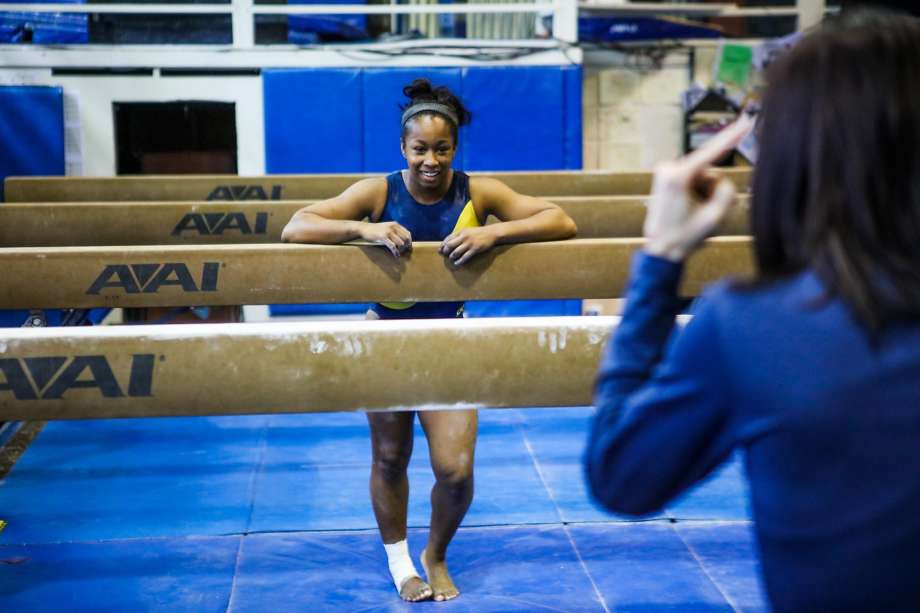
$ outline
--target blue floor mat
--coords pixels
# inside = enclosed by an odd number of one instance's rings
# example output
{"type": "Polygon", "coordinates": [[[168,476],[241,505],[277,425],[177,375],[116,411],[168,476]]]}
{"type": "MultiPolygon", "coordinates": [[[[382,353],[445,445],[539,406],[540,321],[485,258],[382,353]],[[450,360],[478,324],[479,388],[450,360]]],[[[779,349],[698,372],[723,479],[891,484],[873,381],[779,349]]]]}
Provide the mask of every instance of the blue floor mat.
{"type": "MultiPolygon", "coordinates": [[[[50,422],[0,486],[0,517],[10,524],[0,535],[0,611],[129,610],[212,611],[291,610],[407,611],[419,608],[399,602],[390,583],[367,492],[370,452],[366,418],[360,413],[50,422]]],[[[581,458],[591,408],[480,411],[475,501],[451,547],[451,566],[464,595],[454,602],[420,605],[458,611],[603,611],[624,611],[763,610],[764,604],[749,523],[626,521],[601,511],[589,500],[582,477],[581,458]]],[[[679,518],[734,519],[747,517],[747,496],[740,463],[735,459],[703,485],[669,507],[667,513],[679,518]]],[[[410,467],[411,490],[409,520],[411,547],[416,557],[427,537],[432,479],[426,440],[417,425],[415,451],[410,467]]]]}
{"type": "MultiPolygon", "coordinates": [[[[521,412],[523,416],[522,428],[525,441],[533,456],[542,478],[557,508],[562,521],[571,523],[599,521],[610,521],[614,516],[600,508],[589,498],[583,472],[582,460],[589,423],[595,411],[589,407],[570,407],[571,408],[535,409],[521,412]]],[[[632,517],[618,516],[614,518],[626,521],[635,521],[632,517]]],[[[642,518],[665,517],[663,512],[642,518]]]]}
{"type": "MultiPolygon", "coordinates": [[[[251,531],[371,529],[376,527],[368,494],[370,451],[366,418],[358,413],[312,416],[277,416],[271,423],[263,460],[256,479],[251,531]]],[[[521,419],[516,410],[481,411],[476,458],[476,497],[463,525],[471,526],[559,522],[560,516],[541,480],[518,426],[521,419]]],[[[409,471],[410,485],[409,526],[428,526],[430,513],[429,492],[434,483],[425,436],[416,421],[414,451],[409,471]]]]}
{"type": "MultiPolygon", "coordinates": [[[[447,603],[405,604],[398,599],[387,572],[385,557],[377,531],[276,533],[231,537],[140,539],[78,543],[0,546],[0,607],[5,611],[237,611],[411,611],[416,609],[455,611],[604,611],[679,611],[766,610],[757,581],[749,524],[688,524],[678,528],[666,521],[640,523],[460,528],[450,549],[450,565],[462,597],[447,603]]],[[[427,530],[416,529],[409,532],[410,549],[416,560],[427,537],[427,530]]]]}
{"type": "MultiPolygon", "coordinates": [[[[0,518],[9,521],[0,543],[31,543],[167,536],[219,535],[254,532],[375,528],[367,490],[370,450],[366,418],[360,413],[50,422],[0,487],[0,518]]],[[[591,408],[481,411],[476,460],[476,497],[464,525],[504,525],[609,521],[614,517],[595,506],[588,496],[582,474],[581,457],[591,408]]],[[[701,486],[667,508],[667,515],[681,519],[739,520],[749,518],[747,493],[739,460],[732,461],[701,486]]],[[[410,468],[409,526],[426,526],[429,521],[429,494],[433,481],[425,438],[417,424],[415,450],[410,468]]]]}
{"type": "Polygon", "coordinates": [[[202,613],[227,611],[241,537],[209,537],[188,539],[132,539],[116,541],[30,545],[0,545],[0,610],[9,612],[56,613],[75,611],[113,612],[138,611],[160,611],[202,613]]]}
{"type": "MultiPolygon", "coordinates": [[[[254,535],[244,540],[233,598],[234,611],[270,610],[274,613],[302,611],[415,611],[420,610],[485,612],[514,611],[603,611],[563,527],[546,527],[461,528],[451,546],[450,562],[454,579],[462,593],[459,599],[443,603],[406,604],[399,601],[386,569],[385,556],[377,532],[254,535]]],[[[410,549],[416,561],[425,541],[427,530],[412,530],[409,535],[410,549]]]]}
{"type": "Polygon", "coordinates": [[[730,605],[668,521],[631,523],[574,525],[568,527],[587,569],[611,610],[622,611],[733,611],[730,605]]]}
{"type": "Polygon", "coordinates": [[[752,525],[746,522],[732,523],[708,522],[677,522],[674,527],[683,540],[699,559],[709,575],[725,595],[741,611],[767,611],[765,592],[760,580],[760,569],[752,525]]]}
{"type": "Polygon", "coordinates": [[[82,541],[159,536],[215,535],[241,533],[246,529],[250,512],[252,480],[257,467],[268,418],[261,416],[241,417],[71,421],[49,423],[0,486],[0,517],[9,523],[0,537],[0,543],[37,543],[75,540],[82,541]]]}

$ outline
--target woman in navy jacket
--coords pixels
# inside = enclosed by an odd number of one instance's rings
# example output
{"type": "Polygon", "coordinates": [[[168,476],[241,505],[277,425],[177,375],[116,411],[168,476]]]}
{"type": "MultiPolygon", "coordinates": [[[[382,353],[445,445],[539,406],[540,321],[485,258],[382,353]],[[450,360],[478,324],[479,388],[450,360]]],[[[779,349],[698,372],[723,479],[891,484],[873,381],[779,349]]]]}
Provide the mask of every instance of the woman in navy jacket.
{"type": "Polygon", "coordinates": [[[759,132],[760,154],[753,184],[752,223],[758,276],[752,281],[719,283],[699,301],[691,322],[681,331],[674,330],[683,261],[714,228],[733,200],[733,187],[708,175],[708,166],[736,145],[749,127],[743,119],[685,158],[657,170],[646,223],[647,246],[635,259],[623,317],[604,355],[595,390],[596,414],[586,452],[586,473],[593,496],[609,510],[630,514],[651,513],[713,471],[737,446],[744,451],[765,583],[771,603],[778,611],[915,610],[920,604],[920,366],[920,25],[916,19],[864,12],[819,28],[770,69],[759,132]]]}

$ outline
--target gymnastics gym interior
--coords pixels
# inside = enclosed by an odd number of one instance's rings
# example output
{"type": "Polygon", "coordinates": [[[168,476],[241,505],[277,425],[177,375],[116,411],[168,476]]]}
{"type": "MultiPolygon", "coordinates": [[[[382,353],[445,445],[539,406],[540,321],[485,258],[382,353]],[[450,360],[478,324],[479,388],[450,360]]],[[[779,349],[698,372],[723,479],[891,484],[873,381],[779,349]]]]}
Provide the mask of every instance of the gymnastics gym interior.
{"type": "MultiPolygon", "coordinates": [[[[644,205],[655,165],[697,148],[759,97],[765,67],[811,26],[842,7],[833,0],[664,1],[592,0],[290,0],[6,1],[0,8],[0,367],[0,612],[260,611],[766,611],[742,461],[734,457],[694,489],[653,515],[637,518],[609,514],[590,499],[581,460],[591,417],[591,386],[601,350],[620,313],[630,255],[641,246],[644,205]],[[397,262],[375,245],[283,245],[280,230],[298,208],[336,195],[362,177],[383,175],[406,166],[399,147],[402,88],[417,77],[448,87],[463,99],[474,119],[460,131],[454,168],[500,178],[513,189],[557,203],[575,219],[580,233],[570,241],[502,246],[460,271],[447,270],[435,245],[418,244],[410,259],[397,262]],[[480,408],[473,503],[449,549],[449,564],[461,596],[445,602],[404,603],[394,588],[368,495],[371,449],[365,410],[480,408]],[[462,322],[363,322],[369,303],[396,300],[467,300],[462,322]]],[[[741,206],[690,266],[682,291],[689,304],[708,282],[752,272],[745,207],[757,143],[745,141],[720,166],[739,188],[741,206]]],[[[432,475],[425,436],[416,422],[408,519],[410,552],[416,561],[428,535],[432,475]]]]}

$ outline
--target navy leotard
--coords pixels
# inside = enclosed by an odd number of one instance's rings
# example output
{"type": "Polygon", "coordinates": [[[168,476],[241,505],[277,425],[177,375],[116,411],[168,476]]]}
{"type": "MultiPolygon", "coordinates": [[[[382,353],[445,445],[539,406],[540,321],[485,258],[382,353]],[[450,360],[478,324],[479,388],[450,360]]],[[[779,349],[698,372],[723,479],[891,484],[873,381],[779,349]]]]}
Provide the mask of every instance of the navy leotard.
{"type": "MultiPolygon", "coordinates": [[[[402,177],[402,170],[387,175],[387,198],[385,206],[378,222],[396,222],[408,229],[414,241],[440,241],[459,228],[480,226],[471,201],[468,175],[455,169],[450,186],[443,198],[434,204],[422,204],[416,201],[409,192],[402,177]]],[[[395,303],[375,304],[370,308],[382,319],[437,318],[451,318],[459,316],[462,312],[463,302],[419,302],[415,303],[395,303]]]]}

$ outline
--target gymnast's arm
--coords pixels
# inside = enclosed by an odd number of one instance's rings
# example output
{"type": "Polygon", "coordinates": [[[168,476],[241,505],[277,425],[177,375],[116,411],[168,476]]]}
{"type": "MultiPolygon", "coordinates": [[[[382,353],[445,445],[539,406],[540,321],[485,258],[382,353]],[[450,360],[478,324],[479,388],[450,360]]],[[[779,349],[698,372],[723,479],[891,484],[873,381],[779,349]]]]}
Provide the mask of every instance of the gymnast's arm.
{"type": "Polygon", "coordinates": [[[472,177],[470,185],[471,197],[479,220],[485,220],[490,214],[500,219],[499,223],[460,230],[447,236],[442,243],[441,252],[446,255],[457,265],[463,264],[476,254],[486,251],[499,244],[536,241],[561,240],[574,237],[578,229],[571,217],[556,205],[538,198],[519,194],[498,180],[484,177],[472,177]]]}
{"type": "Polygon", "coordinates": [[[296,212],[282,231],[281,240],[287,242],[329,244],[336,244],[360,239],[384,246],[395,256],[411,248],[411,235],[407,229],[395,222],[373,223],[365,219],[378,219],[385,204],[387,189],[386,178],[374,178],[359,181],[348,188],[341,195],[305,207],[296,212]]]}

